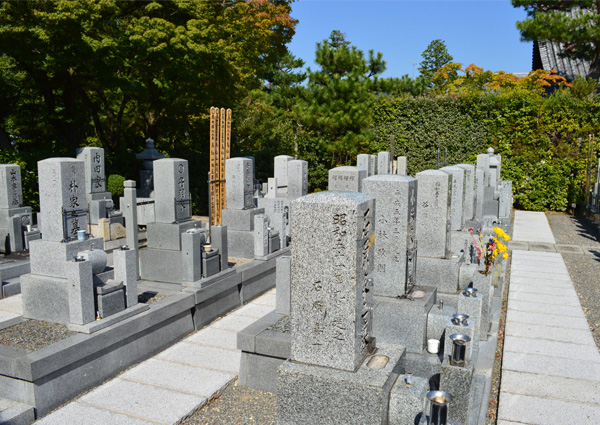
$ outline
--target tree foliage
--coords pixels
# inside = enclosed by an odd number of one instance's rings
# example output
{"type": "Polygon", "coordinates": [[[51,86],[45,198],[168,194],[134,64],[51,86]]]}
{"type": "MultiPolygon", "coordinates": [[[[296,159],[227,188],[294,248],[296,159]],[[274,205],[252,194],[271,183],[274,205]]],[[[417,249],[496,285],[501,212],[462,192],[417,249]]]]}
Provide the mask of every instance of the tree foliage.
{"type": "MultiPolygon", "coordinates": [[[[6,66],[3,77],[14,80],[19,79],[19,108],[36,110],[69,152],[81,144],[96,140],[109,154],[123,149],[123,139],[139,142],[147,137],[166,140],[172,147],[196,129],[198,122],[205,123],[208,109],[214,101],[224,105],[231,105],[243,97],[247,90],[260,85],[260,78],[287,50],[285,45],[294,34],[295,22],[290,16],[290,1],[273,0],[219,1],[147,1],[125,2],[110,0],[84,2],[60,1],[4,1],[0,3],[0,46],[6,66]]],[[[22,129],[15,126],[11,131],[16,134],[22,129]]]]}
{"type": "Polygon", "coordinates": [[[421,75],[427,79],[431,84],[435,73],[445,65],[453,61],[453,57],[449,53],[446,45],[444,41],[440,39],[432,40],[421,55],[423,59],[418,68],[421,75]]]}
{"type": "Polygon", "coordinates": [[[372,105],[375,98],[374,90],[377,86],[378,76],[384,71],[386,66],[381,54],[370,50],[366,59],[364,53],[345,39],[345,35],[338,31],[333,31],[328,39],[317,44],[315,61],[320,67],[316,70],[308,69],[308,83],[302,97],[295,110],[301,124],[308,130],[318,135],[325,147],[331,154],[331,166],[344,164],[359,153],[362,147],[368,142],[370,134],[368,128],[372,120],[372,105]]]}
{"type": "Polygon", "coordinates": [[[549,0],[542,1],[526,0],[512,0],[513,7],[522,7],[527,11],[528,17],[523,21],[518,22],[516,27],[520,30],[522,39],[528,41],[541,40],[548,40],[559,43],[564,47],[565,56],[583,59],[591,61],[591,65],[588,76],[598,79],[600,75],[600,2],[596,0],[581,0],[571,1],[549,0]]]}

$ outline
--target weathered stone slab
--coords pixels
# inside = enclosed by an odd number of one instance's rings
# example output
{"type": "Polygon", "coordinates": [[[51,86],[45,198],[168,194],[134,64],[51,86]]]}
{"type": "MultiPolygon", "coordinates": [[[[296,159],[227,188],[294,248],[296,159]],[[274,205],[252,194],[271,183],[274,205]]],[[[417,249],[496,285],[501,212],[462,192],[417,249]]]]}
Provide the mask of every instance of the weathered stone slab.
{"type": "Polygon", "coordinates": [[[168,223],[184,221],[190,219],[192,214],[189,187],[189,181],[188,160],[172,158],[159,159],[153,163],[154,174],[155,202],[155,222],[168,223]]]}
{"type": "Polygon", "coordinates": [[[361,168],[349,166],[343,166],[342,167],[338,167],[329,170],[329,191],[334,192],[362,192],[362,180],[367,177],[367,171],[361,168]]]}
{"type": "Polygon", "coordinates": [[[375,227],[375,265],[372,275],[375,283],[374,290],[375,295],[395,297],[405,295],[416,283],[416,259],[417,255],[416,226],[417,180],[411,177],[388,174],[369,177],[363,181],[363,193],[376,198],[377,212],[375,227]]]}
{"type": "Polygon", "coordinates": [[[368,275],[373,266],[373,251],[372,244],[374,231],[375,201],[370,196],[357,193],[318,192],[295,200],[292,204],[292,273],[291,296],[292,334],[292,360],[349,371],[354,371],[364,358],[371,339],[372,317],[372,291],[368,275]],[[320,264],[311,268],[310,264],[320,264]]]}
{"type": "Polygon", "coordinates": [[[451,241],[450,224],[450,207],[452,188],[450,175],[438,170],[427,170],[416,174],[419,190],[418,194],[417,221],[417,238],[419,245],[419,256],[446,258],[449,253],[451,241]]]}

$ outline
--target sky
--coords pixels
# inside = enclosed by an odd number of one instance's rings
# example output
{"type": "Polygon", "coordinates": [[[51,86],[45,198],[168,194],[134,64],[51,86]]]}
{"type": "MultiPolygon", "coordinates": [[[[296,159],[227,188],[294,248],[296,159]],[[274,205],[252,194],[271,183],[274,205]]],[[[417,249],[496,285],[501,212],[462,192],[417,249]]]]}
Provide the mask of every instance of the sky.
{"type": "Polygon", "coordinates": [[[297,0],[292,5],[292,17],[299,20],[294,38],[288,47],[294,55],[303,59],[307,65],[314,69],[318,68],[314,63],[316,43],[328,38],[332,30],[339,30],[346,34],[346,39],[366,53],[370,50],[383,53],[383,58],[387,63],[387,69],[382,77],[400,77],[405,74],[417,76],[419,63],[422,59],[421,54],[432,40],[443,39],[455,62],[463,63],[463,68],[472,63],[486,70],[512,72],[530,72],[532,62],[532,42],[522,42],[515,23],[525,18],[527,13],[521,8],[514,8],[509,0],[308,0],[297,0]]]}

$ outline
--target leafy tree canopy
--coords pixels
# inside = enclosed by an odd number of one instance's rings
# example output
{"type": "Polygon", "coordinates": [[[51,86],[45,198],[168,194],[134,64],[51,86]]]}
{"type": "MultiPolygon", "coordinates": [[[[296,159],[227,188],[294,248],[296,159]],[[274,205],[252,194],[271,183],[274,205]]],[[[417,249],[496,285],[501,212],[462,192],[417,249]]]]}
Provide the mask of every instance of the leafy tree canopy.
{"type": "Polygon", "coordinates": [[[549,0],[543,1],[521,0],[512,0],[513,7],[523,7],[528,13],[528,18],[517,23],[517,27],[520,31],[522,40],[526,41],[547,40],[559,43],[564,47],[565,55],[569,57],[584,59],[591,61],[591,65],[588,76],[598,79],[600,75],[600,0],[581,0],[569,1],[549,0]]]}
{"type": "MultiPolygon", "coordinates": [[[[174,148],[176,141],[186,140],[204,124],[211,104],[232,105],[254,87],[258,87],[265,72],[287,52],[286,45],[294,34],[296,21],[289,16],[291,0],[176,1],[134,1],[98,0],[84,2],[62,1],[0,1],[0,50],[3,54],[2,82],[12,89],[0,95],[0,104],[6,95],[15,107],[11,116],[0,116],[0,125],[4,130],[21,136],[28,131],[15,116],[31,120],[32,116],[52,130],[53,136],[68,153],[81,144],[98,143],[110,153],[124,149],[123,140],[140,142],[145,137],[161,138],[174,148]]],[[[38,134],[38,139],[47,139],[48,134],[38,134]]]]}

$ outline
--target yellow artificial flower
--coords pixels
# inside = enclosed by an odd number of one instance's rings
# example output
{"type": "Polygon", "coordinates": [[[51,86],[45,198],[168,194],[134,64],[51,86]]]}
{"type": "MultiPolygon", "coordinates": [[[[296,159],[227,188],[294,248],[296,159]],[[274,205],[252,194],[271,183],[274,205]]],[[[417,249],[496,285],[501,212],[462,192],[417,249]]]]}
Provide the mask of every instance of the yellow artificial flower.
{"type": "Polygon", "coordinates": [[[506,253],[504,253],[502,258],[505,260],[508,259],[508,254],[506,253]]]}

